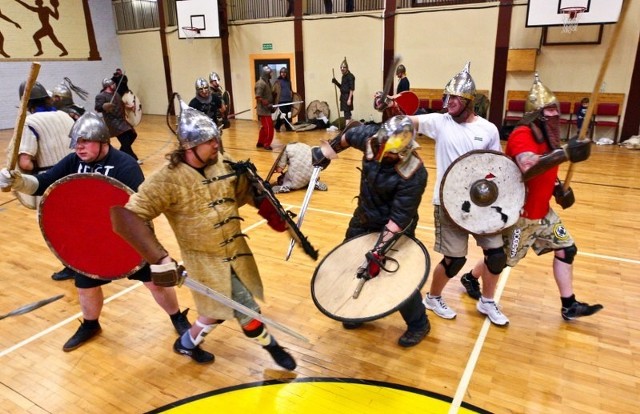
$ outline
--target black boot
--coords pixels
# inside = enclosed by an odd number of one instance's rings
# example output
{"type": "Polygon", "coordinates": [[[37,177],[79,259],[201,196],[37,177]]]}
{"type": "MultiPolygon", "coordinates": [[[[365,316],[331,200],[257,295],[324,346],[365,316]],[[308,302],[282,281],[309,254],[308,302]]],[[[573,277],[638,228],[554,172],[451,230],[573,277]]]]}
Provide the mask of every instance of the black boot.
{"type": "Polygon", "coordinates": [[[185,332],[191,328],[192,324],[188,321],[187,314],[190,308],[187,308],[183,311],[170,316],[173,325],[177,333],[181,335],[185,332]]]}
{"type": "Polygon", "coordinates": [[[204,364],[213,363],[216,357],[213,354],[203,350],[198,346],[192,349],[187,348],[182,345],[181,341],[181,337],[178,337],[174,344],[173,348],[176,353],[187,356],[191,357],[196,363],[200,364],[204,364]]]}
{"type": "Polygon", "coordinates": [[[293,371],[297,365],[295,361],[291,355],[287,352],[276,342],[272,345],[262,347],[267,350],[278,365],[290,371],[293,371]]]}
{"type": "Polygon", "coordinates": [[[431,328],[428,319],[424,328],[419,330],[408,330],[398,339],[398,344],[403,347],[411,347],[416,345],[420,343],[424,337],[428,334],[431,328]]]}
{"type": "Polygon", "coordinates": [[[97,321],[82,322],[80,326],[76,332],[63,346],[63,351],[68,352],[74,350],[101,332],[101,327],[98,321],[97,321]]]}
{"type": "Polygon", "coordinates": [[[61,270],[52,274],[51,278],[55,281],[61,281],[71,279],[73,279],[76,273],[76,272],[66,266],[61,270]]]}

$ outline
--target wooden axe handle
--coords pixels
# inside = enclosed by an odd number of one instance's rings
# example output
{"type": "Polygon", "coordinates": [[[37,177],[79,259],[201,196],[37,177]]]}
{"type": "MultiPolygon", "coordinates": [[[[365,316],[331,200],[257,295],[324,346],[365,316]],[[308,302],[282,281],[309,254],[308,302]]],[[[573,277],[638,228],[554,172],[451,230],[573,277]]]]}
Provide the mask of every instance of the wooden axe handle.
{"type": "MultiPolygon", "coordinates": [[[[41,66],[39,62],[32,62],[31,68],[24,89],[15,126],[9,147],[12,148],[11,157],[8,161],[7,166],[8,170],[15,170],[18,159],[20,144],[28,107],[28,103],[31,91],[36,81],[41,66]]],[[[11,187],[6,187],[1,191],[6,192],[10,191],[11,187]]]]}

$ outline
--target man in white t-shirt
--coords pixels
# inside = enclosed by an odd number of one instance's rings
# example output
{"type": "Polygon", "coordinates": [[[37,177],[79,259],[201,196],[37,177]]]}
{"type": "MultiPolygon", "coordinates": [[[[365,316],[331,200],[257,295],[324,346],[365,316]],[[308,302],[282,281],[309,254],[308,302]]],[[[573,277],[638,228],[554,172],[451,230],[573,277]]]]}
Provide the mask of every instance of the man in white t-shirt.
{"type": "MultiPolygon", "coordinates": [[[[470,233],[455,225],[447,216],[440,204],[439,193],[442,177],[449,166],[462,155],[474,150],[488,150],[501,151],[499,133],[496,126],[474,113],[473,101],[476,93],[475,84],[469,72],[470,63],[467,63],[462,71],[453,77],[444,88],[444,106],[446,113],[434,113],[414,116],[410,117],[418,132],[429,137],[435,141],[435,151],[437,174],[433,198],[436,235],[434,250],[445,256],[434,268],[430,290],[425,296],[424,305],[444,319],[452,319],[456,317],[456,312],[448,307],[441,294],[449,279],[455,277],[465,264],[468,251],[468,237],[470,233]]],[[[499,275],[506,265],[506,256],[503,250],[503,243],[501,234],[487,236],[472,235],[483,250],[484,260],[478,261],[470,273],[482,278],[482,295],[479,291],[479,284],[476,276],[469,282],[468,277],[473,275],[465,274],[463,284],[476,282],[473,286],[478,292],[478,311],[488,316],[493,324],[503,326],[509,323],[507,317],[502,313],[493,299],[499,275]]]]}

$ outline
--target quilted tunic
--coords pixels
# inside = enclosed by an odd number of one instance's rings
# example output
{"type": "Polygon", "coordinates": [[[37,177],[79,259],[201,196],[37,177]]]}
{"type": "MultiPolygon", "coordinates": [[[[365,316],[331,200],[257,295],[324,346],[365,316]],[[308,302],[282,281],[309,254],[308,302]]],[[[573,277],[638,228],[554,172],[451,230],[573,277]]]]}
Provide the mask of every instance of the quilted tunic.
{"type": "MultiPolygon", "coordinates": [[[[242,235],[239,208],[248,202],[252,203],[253,190],[245,176],[236,176],[229,164],[222,162],[223,158],[230,160],[228,156],[220,156],[217,163],[205,168],[205,177],[187,164],[181,163],[171,170],[167,165],[147,179],[131,197],[126,207],[148,222],[163,213],[173,230],[180,248],[182,259],[190,277],[231,298],[231,273],[233,269],[244,284],[254,296],[263,299],[263,288],[257,265],[246,240],[242,235]]],[[[197,292],[192,292],[199,315],[217,319],[232,319],[233,310],[197,292]]]]}

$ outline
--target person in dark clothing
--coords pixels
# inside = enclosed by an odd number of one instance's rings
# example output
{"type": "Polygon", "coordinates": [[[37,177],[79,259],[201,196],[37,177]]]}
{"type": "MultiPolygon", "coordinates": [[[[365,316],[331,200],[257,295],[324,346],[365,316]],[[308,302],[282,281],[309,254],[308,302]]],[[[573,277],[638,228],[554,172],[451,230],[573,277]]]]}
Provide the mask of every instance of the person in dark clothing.
{"type": "MultiPolygon", "coordinates": [[[[422,161],[415,151],[418,146],[415,140],[415,130],[412,122],[407,116],[395,116],[381,126],[374,124],[359,125],[348,129],[330,141],[330,149],[316,147],[312,148],[314,165],[326,168],[335,154],[349,147],[355,148],[365,153],[362,160],[360,190],[357,206],[350,221],[345,236],[345,240],[367,233],[381,232],[381,236],[372,251],[374,255],[380,253],[381,247],[405,234],[413,237],[419,220],[418,209],[424,192],[426,188],[428,175],[422,161]]],[[[399,310],[408,328],[399,339],[398,344],[403,347],[410,347],[419,344],[431,329],[418,286],[399,310]]],[[[361,323],[342,322],[345,329],[354,329],[360,327],[361,323]]]]}
{"type": "MultiPolygon", "coordinates": [[[[143,172],[133,159],[110,145],[110,134],[103,120],[95,112],[87,112],[74,123],[70,133],[71,141],[70,147],[76,151],[67,155],[49,169],[37,175],[22,174],[18,171],[9,171],[5,168],[0,171],[0,188],[13,187],[14,190],[33,195],[41,195],[55,182],[64,177],[78,173],[92,173],[101,174],[116,179],[135,191],[144,179],[143,172]]],[[[98,320],[103,306],[103,292],[101,286],[111,282],[92,278],[76,272],[74,277],[83,316],[83,321],[77,331],[63,346],[63,351],[68,352],[77,348],[101,332],[101,326],[98,320]]],[[[186,316],[186,311],[180,312],[177,296],[174,288],[156,286],[151,280],[150,267],[146,265],[127,278],[142,281],[150,291],[156,301],[169,315],[177,332],[182,333],[188,330],[191,325],[186,316]]]]}
{"type": "MultiPolygon", "coordinates": [[[[274,101],[277,104],[290,104],[293,100],[293,92],[290,78],[289,77],[287,68],[284,67],[280,69],[279,76],[274,83],[273,87],[274,101]]],[[[278,108],[281,113],[280,113],[274,125],[276,131],[280,131],[280,128],[283,124],[288,132],[292,130],[291,123],[291,118],[290,114],[292,109],[292,105],[285,105],[278,108]]]]}
{"type": "Polygon", "coordinates": [[[223,103],[222,98],[218,95],[213,93],[206,79],[202,78],[198,78],[195,83],[196,95],[189,103],[189,107],[193,108],[205,114],[215,122],[218,123],[218,116],[223,103]]]}
{"type": "Polygon", "coordinates": [[[347,123],[351,120],[353,107],[353,96],[355,89],[355,77],[349,70],[348,64],[345,57],[340,66],[340,69],[342,73],[342,78],[340,83],[334,78],[332,78],[332,82],[340,89],[340,110],[344,112],[345,123],[347,123]]]}
{"type": "Polygon", "coordinates": [[[121,98],[125,94],[130,91],[128,87],[128,79],[126,75],[122,71],[120,68],[117,68],[113,75],[111,79],[115,84],[117,88],[117,92],[121,98]]]}

